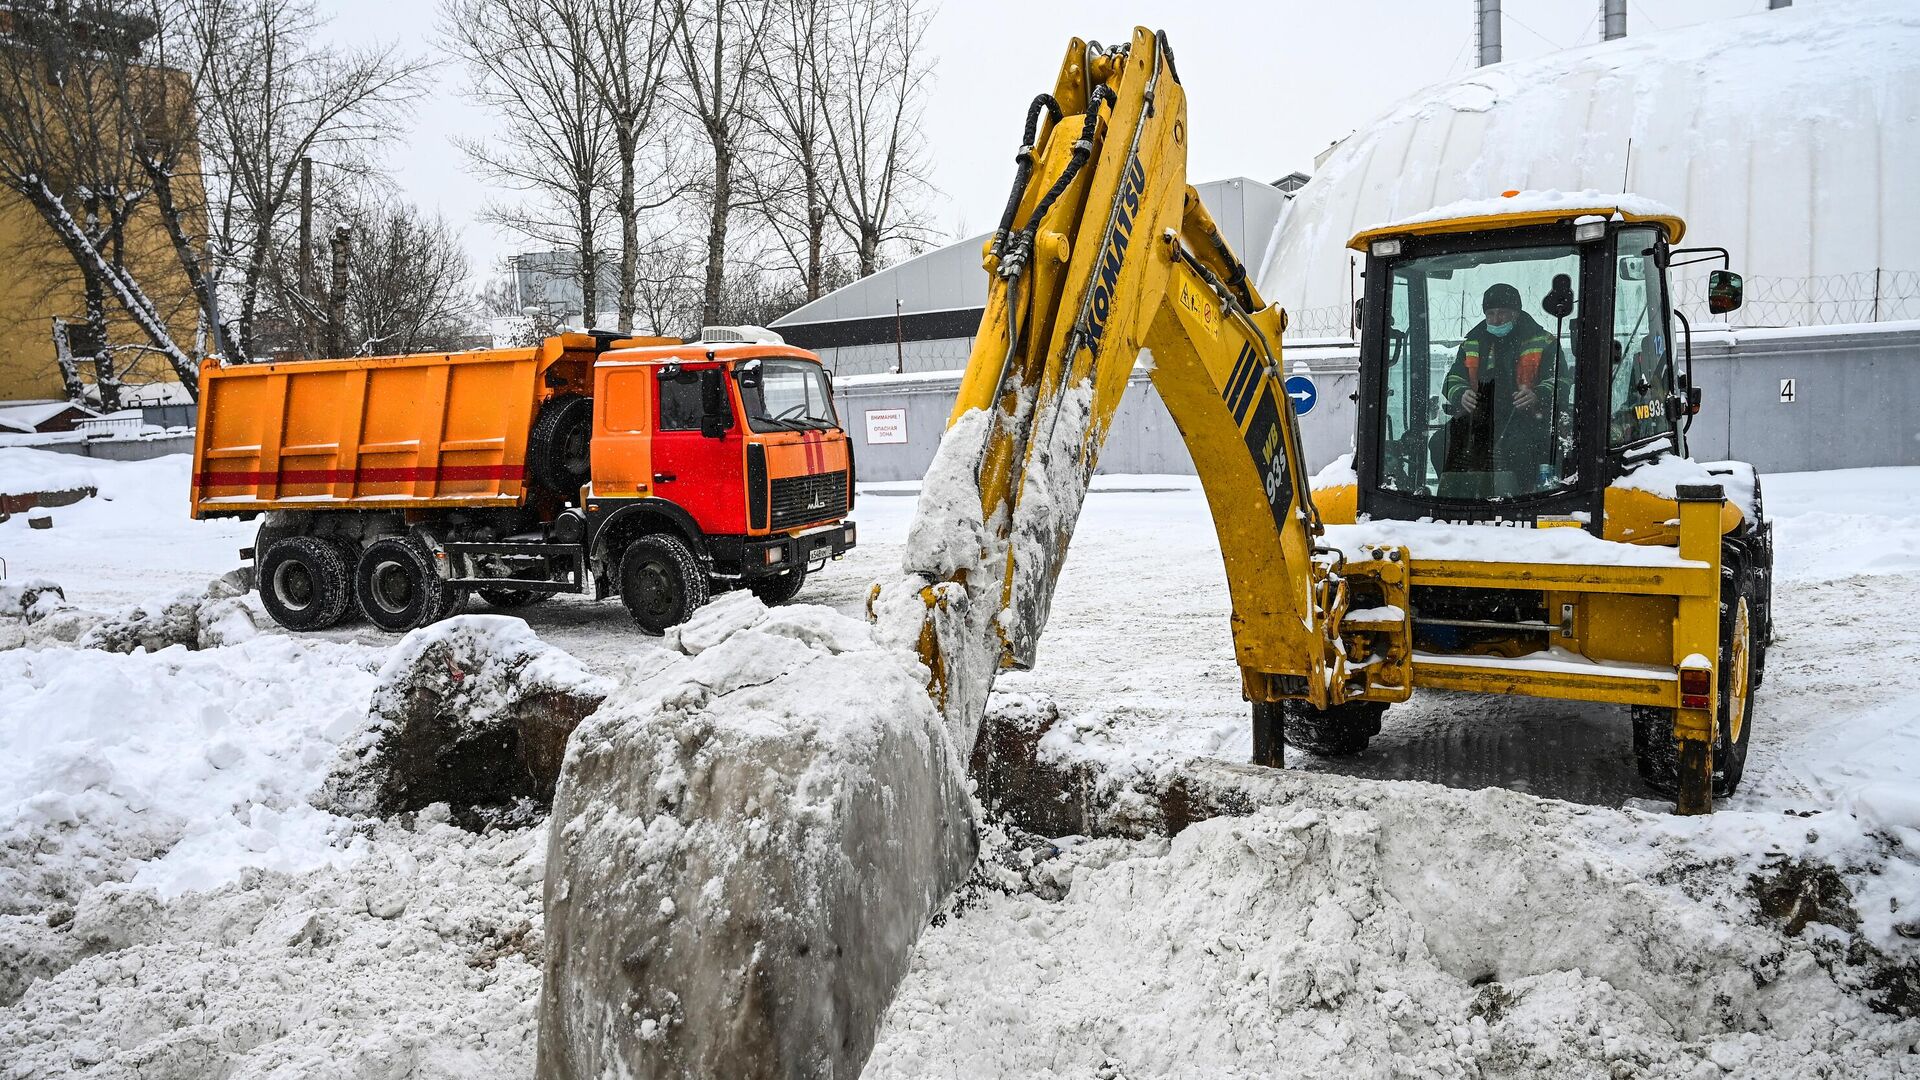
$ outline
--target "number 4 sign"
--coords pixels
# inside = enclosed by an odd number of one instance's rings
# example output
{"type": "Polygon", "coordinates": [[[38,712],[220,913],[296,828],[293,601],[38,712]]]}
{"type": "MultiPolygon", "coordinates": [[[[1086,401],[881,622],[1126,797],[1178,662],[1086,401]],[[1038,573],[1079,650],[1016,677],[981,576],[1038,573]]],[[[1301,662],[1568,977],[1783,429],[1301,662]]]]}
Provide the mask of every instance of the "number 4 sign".
{"type": "Polygon", "coordinates": [[[1796,396],[1796,380],[1792,378],[1779,379],[1779,402],[1784,403],[1792,403],[1796,396]]]}

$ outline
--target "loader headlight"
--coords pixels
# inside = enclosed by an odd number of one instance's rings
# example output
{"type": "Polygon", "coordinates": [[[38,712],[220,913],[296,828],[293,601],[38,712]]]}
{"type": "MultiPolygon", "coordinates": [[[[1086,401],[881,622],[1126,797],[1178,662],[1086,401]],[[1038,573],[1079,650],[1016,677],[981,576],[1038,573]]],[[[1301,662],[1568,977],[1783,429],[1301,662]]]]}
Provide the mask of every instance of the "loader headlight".
{"type": "Polygon", "coordinates": [[[1398,256],[1402,249],[1402,243],[1399,239],[1375,240],[1370,247],[1371,255],[1378,257],[1391,257],[1398,256]]]}

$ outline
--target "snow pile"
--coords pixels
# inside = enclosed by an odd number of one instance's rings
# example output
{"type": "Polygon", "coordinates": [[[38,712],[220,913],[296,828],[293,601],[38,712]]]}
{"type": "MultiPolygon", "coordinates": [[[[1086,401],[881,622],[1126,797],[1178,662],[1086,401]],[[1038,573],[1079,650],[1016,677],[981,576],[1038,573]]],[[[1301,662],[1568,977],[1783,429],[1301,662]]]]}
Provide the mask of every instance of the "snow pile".
{"type": "Polygon", "coordinates": [[[550,804],[568,735],[611,692],[612,682],[590,672],[570,654],[540,640],[522,619],[495,615],[463,615],[410,632],[390,653],[370,699],[370,727],[343,750],[344,763],[328,781],[322,804],[353,814],[391,814],[449,802],[463,815],[533,814],[550,804]]]}
{"type": "Polygon", "coordinates": [[[0,912],[25,916],[72,904],[92,884],[129,879],[169,895],[229,880],[241,865],[298,871],[347,857],[347,823],[315,809],[304,801],[340,740],[364,725],[372,679],[369,649],[264,635],[233,647],[194,652],[181,647],[124,656],[95,650],[21,649],[0,652],[0,684],[6,696],[0,712],[0,746],[6,747],[8,765],[0,778],[0,912]]]}
{"type": "Polygon", "coordinates": [[[554,803],[546,906],[549,949],[540,1009],[542,1075],[566,1077],[760,1074],[854,1075],[922,927],[974,860],[963,768],[927,695],[926,671],[908,651],[878,646],[868,627],[824,608],[796,604],[769,611],[747,592],[722,597],[674,635],[679,652],[654,654],[574,732],[554,803]]]}
{"type": "Polygon", "coordinates": [[[86,460],[73,455],[23,448],[0,448],[0,497],[35,494],[82,491],[92,493],[100,487],[94,473],[81,463],[86,460]]]}
{"type": "Polygon", "coordinates": [[[26,623],[36,623],[67,606],[64,591],[58,583],[44,578],[32,578],[16,582],[0,581],[0,619],[14,619],[26,623]]]}
{"type": "MultiPolygon", "coordinates": [[[[1063,845],[1067,897],[1057,904],[1035,895],[987,896],[927,936],[883,1030],[868,1077],[1012,1075],[1070,1077],[1387,1075],[1417,1077],[1889,1075],[1911,1059],[1920,1024],[1875,1015],[1822,927],[1793,936],[1753,920],[1738,871],[1697,858],[1664,859],[1618,839],[1666,821],[1628,812],[1590,811],[1510,793],[1275,774],[1277,806],[1198,824],[1169,841],[1063,845]]],[[[1789,819],[1759,838],[1772,846],[1797,826],[1789,819]]]]}
{"type": "Polygon", "coordinates": [[[230,577],[213,580],[204,589],[184,591],[167,600],[141,603],[104,618],[83,633],[76,642],[82,647],[124,653],[140,650],[155,652],[176,645],[195,650],[236,644],[251,639],[271,623],[256,595],[245,591],[230,577]]]}
{"type": "Polygon", "coordinates": [[[233,884],[163,903],[146,891],[111,886],[87,894],[65,930],[89,955],[33,987],[0,1021],[0,1076],[8,1080],[71,1075],[180,1080],[230,1076],[356,1080],[367,1077],[451,1080],[524,1078],[531,1074],[534,1005],[542,943],[540,898],[545,837],[541,828],[476,837],[446,824],[443,812],[422,815],[411,830],[379,822],[361,827],[368,856],[350,865],[327,866],[304,876],[250,870],[233,884]]]}

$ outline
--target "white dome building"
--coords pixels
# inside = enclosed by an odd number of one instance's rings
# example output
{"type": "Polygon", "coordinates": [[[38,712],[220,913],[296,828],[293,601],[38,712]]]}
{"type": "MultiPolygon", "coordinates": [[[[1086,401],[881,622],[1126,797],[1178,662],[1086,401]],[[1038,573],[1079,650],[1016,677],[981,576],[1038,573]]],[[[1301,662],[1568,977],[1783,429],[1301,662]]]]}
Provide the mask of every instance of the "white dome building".
{"type": "MultiPolygon", "coordinates": [[[[1423,91],[1336,145],[1284,211],[1259,279],[1265,296],[1290,310],[1292,339],[1345,338],[1356,280],[1346,241],[1361,229],[1462,199],[1495,196],[1507,189],[1630,191],[1676,207],[1688,223],[1686,244],[1724,246],[1746,280],[1747,306],[1735,316],[1741,326],[1791,326],[1920,319],[1920,5],[1906,0],[1827,1],[1614,41],[1527,61],[1493,65],[1423,91]]],[[[1677,272],[1676,301],[1704,317],[1703,266],[1677,272]]]]}

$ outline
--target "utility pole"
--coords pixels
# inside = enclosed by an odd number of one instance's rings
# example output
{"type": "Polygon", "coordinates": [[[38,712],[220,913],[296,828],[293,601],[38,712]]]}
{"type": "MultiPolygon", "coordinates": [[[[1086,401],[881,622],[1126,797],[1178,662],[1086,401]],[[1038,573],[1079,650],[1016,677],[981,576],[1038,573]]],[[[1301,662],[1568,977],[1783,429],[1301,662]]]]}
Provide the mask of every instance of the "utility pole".
{"type": "Polygon", "coordinates": [[[1603,41],[1611,41],[1623,38],[1627,35],[1627,0],[1602,0],[1600,17],[1603,41]]]}
{"type": "Polygon", "coordinates": [[[1502,26],[1500,0],[1476,0],[1476,24],[1477,66],[1487,66],[1501,62],[1501,32],[1502,26]]]}
{"type": "Polygon", "coordinates": [[[339,357],[345,352],[343,339],[348,286],[349,248],[351,237],[351,227],[343,223],[335,227],[332,248],[332,278],[328,301],[326,344],[326,356],[339,357]]]}
{"type": "Polygon", "coordinates": [[[312,160],[310,156],[302,156],[301,164],[299,216],[298,293],[302,352],[310,358],[315,345],[314,322],[312,315],[312,160]]]}

